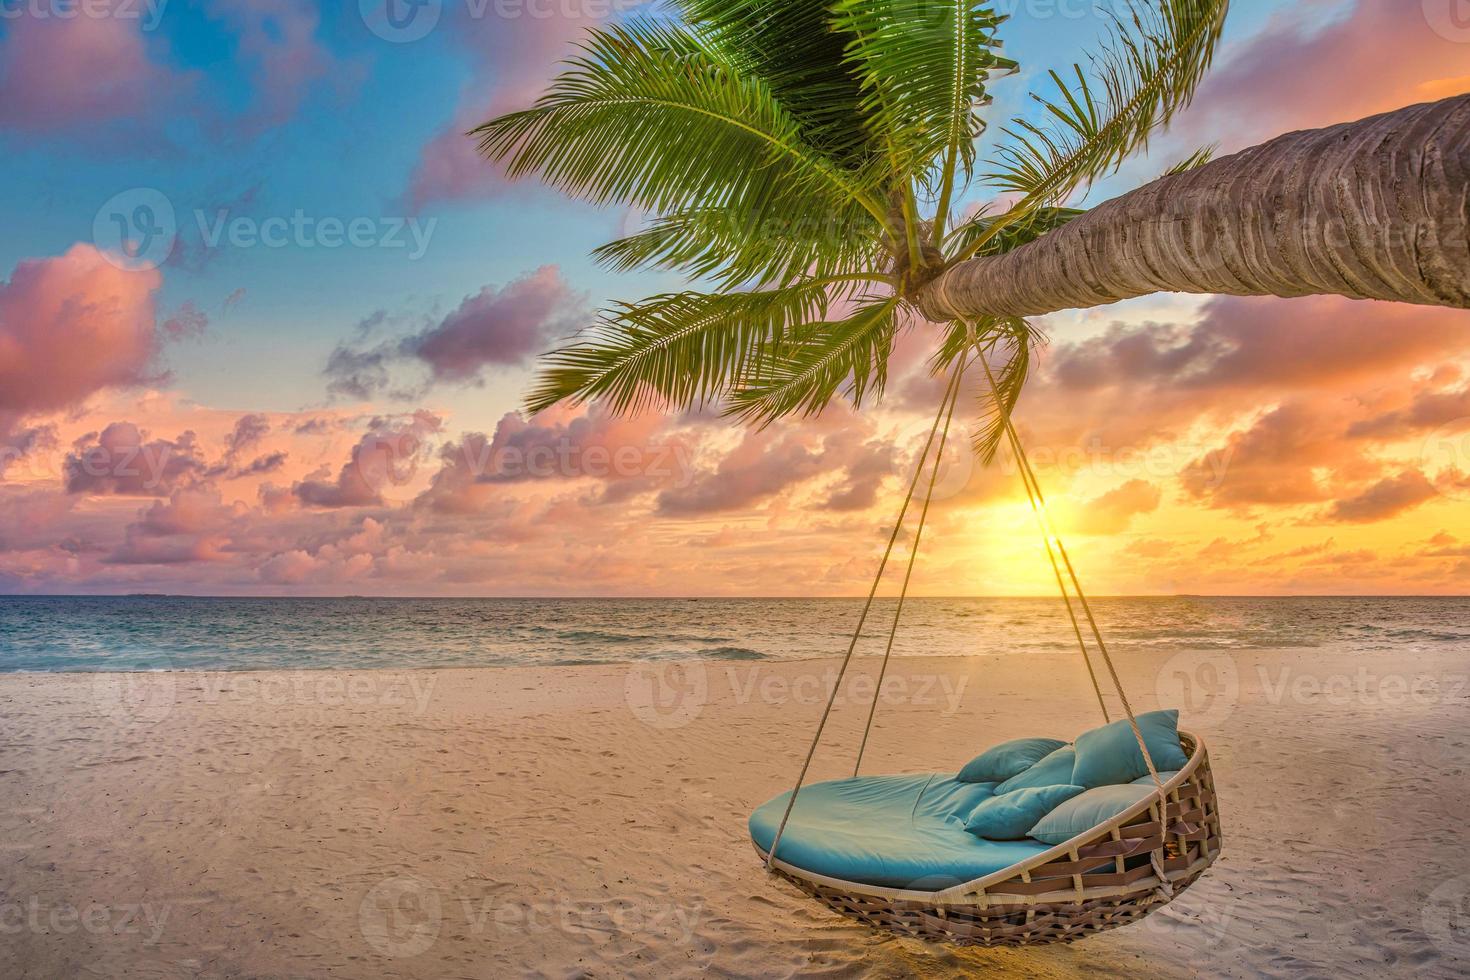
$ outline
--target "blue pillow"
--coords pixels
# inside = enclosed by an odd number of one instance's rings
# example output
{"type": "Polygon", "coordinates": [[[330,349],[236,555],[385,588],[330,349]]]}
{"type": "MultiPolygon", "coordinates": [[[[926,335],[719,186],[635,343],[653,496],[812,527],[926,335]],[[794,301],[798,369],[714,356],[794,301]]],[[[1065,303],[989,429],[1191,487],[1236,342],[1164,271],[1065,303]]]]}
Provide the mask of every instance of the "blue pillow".
{"type": "MultiPolygon", "coordinates": [[[[1150,772],[1129,723],[1126,718],[1084,733],[1075,741],[1076,757],[1074,769],[1069,782],[1091,789],[1100,786],[1128,783],[1150,772]]],[[[1178,711],[1172,709],[1139,714],[1136,719],[1157,771],[1180,770],[1189,762],[1179,742],[1177,727],[1178,711]]]]}
{"type": "Polygon", "coordinates": [[[1005,781],[1023,772],[1057,749],[1067,744],[1060,740],[1037,737],[1011,740],[992,747],[970,761],[955,777],[957,781],[973,783],[1005,781]]]}
{"type": "Polygon", "coordinates": [[[1026,770],[1002,783],[996,787],[996,796],[1018,789],[1073,784],[1072,773],[1075,761],[1075,751],[1072,745],[1063,745],[1026,770]]]}
{"type": "Polygon", "coordinates": [[[1154,794],[1155,788],[1137,783],[1122,785],[1106,785],[1075,794],[1047,813],[1030,830],[1028,835],[1047,844],[1060,844],[1099,825],[1116,816],[1136,803],[1154,794]]]}
{"type": "MultiPolygon", "coordinates": [[[[1166,785],[1179,771],[1166,771],[1160,770],[1158,774],[1160,782],[1166,785]]],[[[1134,783],[1147,785],[1152,787],[1154,784],[1152,775],[1146,774],[1133,781],[1134,783]]]]}
{"type": "Polygon", "coordinates": [[[1003,795],[993,796],[976,806],[964,827],[968,832],[989,840],[1019,840],[1025,838],[1032,826],[1052,809],[1084,791],[1081,786],[1061,785],[1020,789],[1003,795]]]}

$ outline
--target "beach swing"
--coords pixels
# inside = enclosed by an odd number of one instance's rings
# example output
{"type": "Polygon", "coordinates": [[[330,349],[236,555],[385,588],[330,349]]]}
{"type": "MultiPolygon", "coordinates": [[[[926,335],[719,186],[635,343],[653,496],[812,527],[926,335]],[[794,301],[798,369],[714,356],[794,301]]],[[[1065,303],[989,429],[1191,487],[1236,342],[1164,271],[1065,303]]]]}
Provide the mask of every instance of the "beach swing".
{"type": "Polygon", "coordinates": [[[1220,821],[1208,755],[1202,738],[1176,729],[1176,711],[1135,715],[1041,493],[984,353],[980,357],[1007,442],[1014,455],[1106,725],[1077,738],[1076,745],[1031,738],[995,747],[958,774],[859,775],[965,368],[964,357],[956,364],[837,678],[794,787],[757,809],[750,818],[751,837],[768,870],[839,913],[893,934],[958,945],[1019,946],[1071,941],[1138,920],[1166,903],[1199,878],[1221,853],[1220,821]],[[852,778],[802,786],[931,450],[936,452],[852,778]],[[988,799],[1009,800],[1057,791],[1061,800],[1079,788],[1048,786],[1105,781],[1055,807],[1023,837],[987,840],[966,829],[966,818],[988,799]],[[1080,608],[1126,718],[1112,722],[1077,613],[1080,608]],[[972,765],[990,765],[992,756],[1014,763],[999,783],[964,778],[972,765]],[[1050,749],[1043,758],[1016,763],[1015,753],[1050,749]]]}

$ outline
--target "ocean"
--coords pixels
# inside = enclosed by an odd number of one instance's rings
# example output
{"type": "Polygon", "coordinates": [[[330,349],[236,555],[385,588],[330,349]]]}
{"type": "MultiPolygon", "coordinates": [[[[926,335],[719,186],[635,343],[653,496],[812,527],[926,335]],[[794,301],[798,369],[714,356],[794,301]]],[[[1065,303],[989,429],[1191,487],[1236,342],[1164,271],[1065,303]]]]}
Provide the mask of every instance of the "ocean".
{"type": "MultiPolygon", "coordinates": [[[[597,664],[690,658],[745,660],[815,658],[842,654],[860,613],[861,599],[545,599],[211,598],[142,596],[134,597],[0,597],[0,671],[83,671],[224,670],[597,664]]],[[[1110,647],[1120,652],[1141,648],[1212,650],[1308,648],[1415,652],[1456,645],[1470,652],[1470,598],[1369,597],[1102,597],[1092,601],[1110,647]]],[[[907,601],[895,655],[971,655],[1068,649],[1076,640],[1057,598],[920,598],[907,601]]],[[[893,610],[893,599],[876,601],[858,650],[863,655],[881,655],[893,610]]]]}

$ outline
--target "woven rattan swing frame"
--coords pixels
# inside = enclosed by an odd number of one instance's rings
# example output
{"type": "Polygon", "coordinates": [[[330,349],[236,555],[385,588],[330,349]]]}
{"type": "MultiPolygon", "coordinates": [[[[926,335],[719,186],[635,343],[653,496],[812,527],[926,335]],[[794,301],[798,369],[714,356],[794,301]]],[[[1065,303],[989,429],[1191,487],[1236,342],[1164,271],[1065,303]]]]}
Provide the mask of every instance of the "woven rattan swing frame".
{"type": "Polygon", "coordinates": [[[1047,514],[1045,501],[983,350],[978,353],[1003,429],[1023,479],[1080,650],[1105,720],[1111,719],[1072,599],[1082,611],[1157,790],[1111,819],[1022,862],[975,879],[938,890],[889,888],[831,878],[804,870],[777,857],[783,835],[937,435],[938,445],[853,775],[859,771],[902,612],[967,360],[963,355],[955,367],[850,644],[769,852],[755,845],[768,870],[842,915],[893,934],[963,946],[1023,946],[1072,941],[1143,918],[1197,880],[1220,855],[1222,840],[1218,804],[1207,749],[1199,735],[1179,732],[1189,763],[1166,781],[1161,780],[1069,556],[1047,514]]]}

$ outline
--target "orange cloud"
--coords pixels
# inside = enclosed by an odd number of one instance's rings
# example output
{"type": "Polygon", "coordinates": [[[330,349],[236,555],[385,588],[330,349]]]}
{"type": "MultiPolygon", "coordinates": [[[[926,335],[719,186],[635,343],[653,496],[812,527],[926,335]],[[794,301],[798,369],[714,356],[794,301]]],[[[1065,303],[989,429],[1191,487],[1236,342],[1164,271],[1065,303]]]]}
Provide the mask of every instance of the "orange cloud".
{"type": "Polygon", "coordinates": [[[1452,96],[1470,90],[1470,78],[1465,72],[1470,31],[1453,19],[1457,0],[1357,0],[1346,15],[1330,19],[1323,27],[1323,3],[1305,3],[1271,16],[1261,31],[1227,49],[1200,89],[1198,99],[1176,129],[1204,141],[1220,141],[1226,153],[1281,133],[1349,121],[1408,105],[1452,96]]]}

